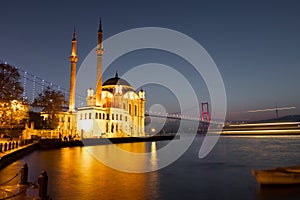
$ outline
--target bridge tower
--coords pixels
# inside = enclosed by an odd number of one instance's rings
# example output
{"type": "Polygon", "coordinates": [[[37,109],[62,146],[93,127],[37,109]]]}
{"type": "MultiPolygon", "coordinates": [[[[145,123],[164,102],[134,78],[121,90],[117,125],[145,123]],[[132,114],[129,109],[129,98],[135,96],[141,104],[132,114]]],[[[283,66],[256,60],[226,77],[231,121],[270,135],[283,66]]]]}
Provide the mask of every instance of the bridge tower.
{"type": "Polygon", "coordinates": [[[210,121],[209,106],[208,102],[205,102],[201,103],[201,117],[202,125],[201,132],[204,133],[205,133],[205,130],[209,130],[210,121]]]}

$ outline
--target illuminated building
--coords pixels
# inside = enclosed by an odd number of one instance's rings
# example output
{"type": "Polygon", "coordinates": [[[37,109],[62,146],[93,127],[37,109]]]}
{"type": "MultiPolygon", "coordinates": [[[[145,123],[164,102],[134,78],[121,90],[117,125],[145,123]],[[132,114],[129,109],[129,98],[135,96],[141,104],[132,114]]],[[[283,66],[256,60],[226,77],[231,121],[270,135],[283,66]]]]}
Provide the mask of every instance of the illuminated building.
{"type": "MultiPolygon", "coordinates": [[[[98,35],[98,44],[96,49],[97,59],[96,84],[96,89],[95,91],[91,88],[87,90],[86,106],[78,108],[76,112],[75,105],[76,77],[76,65],[78,60],[77,51],[77,42],[75,28],[73,34],[71,55],[69,57],[71,65],[70,78],[70,86],[69,107],[68,111],[57,113],[58,123],[56,134],[69,135],[75,136],[77,134],[85,138],[104,137],[117,137],[140,136],[145,136],[144,128],[145,94],[143,90],[136,92],[134,88],[125,80],[119,77],[117,72],[115,77],[106,80],[102,85],[102,58],[104,51],[102,44],[102,38],[103,34],[101,22],[100,20],[98,35]]],[[[45,118],[50,117],[42,112],[42,116],[45,118]]]]}
{"type": "MultiPolygon", "coordinates": [[[[101,21],[100,21],[98,33],[98,42],[96,50],[97,58],[96,87],[95,93],[92,88],[87,90],[86,105],[87,106],[78,108],[76,120],[77,122],[77,133],[85,138],[96,137],[115,137],[138,136],[145,136],[144,127],[144,118],[145,100],[146,102],[145,93],[143,90],[136,92],[134,88],[125,80],[119,77],[117,72],[115,77],[109,79],[102,84],[102,58],[104,51],[102,44],[102,38],[103,34],[101,21]]],[[[76,53],[76,42],[72,42],[72,54],[70,58],[72,69],[78,59],[76,53]]],[[[75,99],[74,97],[75,93],[70,93],[70,99],[69,112],[73,112],[75,99]]],[[[71,85],[76,83],[76,77],[71,69],[71,85]]]]}

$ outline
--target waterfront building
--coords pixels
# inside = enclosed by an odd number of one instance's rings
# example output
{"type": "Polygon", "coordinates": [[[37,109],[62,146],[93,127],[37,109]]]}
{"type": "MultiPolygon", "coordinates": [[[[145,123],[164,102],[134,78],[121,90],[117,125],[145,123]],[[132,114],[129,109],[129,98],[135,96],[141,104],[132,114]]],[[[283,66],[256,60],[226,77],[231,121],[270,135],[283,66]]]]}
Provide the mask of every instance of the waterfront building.
{"type": "Polygon", "coordinates": [[[78,60],[76,53],[76,43],[75,32],[72,42],[72,53],[70,57],[71,64],[70,89],[69,113],[76,113],[77,129],[78,134],[85,138],[102,137],[116,137],[139,136],[145,136],[144,127],[145,95],[143,90],[136,92],[134,88],[125,80],[119,77],[117,72],[113,78],[111,78],[102,83],[102,59],[104,52],[103,43],[103,34],[102,25],[100,20],[98,35],[98,42],[96,50],[97,58],[96,85],[95,91],[91,88],[87,89],[86,106],[78,108],[77,113],[75,110],[75,96],[76,74],[76,63],[78,60]]]}
{"type": "MultiPolygon", "coordinates": [[[[76,130],[77,125],[76,118],[76,112],[62,111],[57,113],[56,112],[55,116],[57,119],[57,128],[54,130],[48,131],[50,130],[41,130],[39,131],[42,137],[58,137],[60,133],[63,136],[68,136],[70,135],[74,137],[77,133],[77,128],[76,130]]],[[[45,120],[47,121],[47,118],[51,116],[50,115],[42,112],[41,115],[44,119],[45,120]]],[[[32,124],[29,126],[34,126],[34,124],[32,124]]],[[[33,127],[32,127],[33,129],[35,128],[33,127]]]]}
{"type": "MultiPolygon", "coordinates": [[[[96,50],[97,58],[96,83],[95,90],[92,88],[87,89],[86,105],[76,109],[75,105],[76,79],[76,66],[78,61],[77,50],[76,30],[74,29],[71,54],[69,58],[71,63],[70,78],[70,87],[69,106],[67,110],[57,113],[55,117],[58,119],[58,126],[56,130],[48,131],[44,130],[39,132],[41,134],[33,133],[45,137],[58,137],[59,133],[65,136],[71,135],[73,137],[77,135],[84,138],[111,137],[137,137],[145,135],[144,124],[145,102],[146,102],[145,93],[142,89],[136,92],[134,88],[125,80],[119,77],[117,72],[113,78],[111,78],[102,83],[102,59],[104,52],[102,41],[103,35],[101,20],[100,21],[98,35],[98,42],[96,50]]],[[[32,128],[25,131],[23,135],[29,135],[27,132],[32,132],[32,128]]],[[[42,113],[40,114],[45,118],[50,117],[48,114],[42,113]]]]}

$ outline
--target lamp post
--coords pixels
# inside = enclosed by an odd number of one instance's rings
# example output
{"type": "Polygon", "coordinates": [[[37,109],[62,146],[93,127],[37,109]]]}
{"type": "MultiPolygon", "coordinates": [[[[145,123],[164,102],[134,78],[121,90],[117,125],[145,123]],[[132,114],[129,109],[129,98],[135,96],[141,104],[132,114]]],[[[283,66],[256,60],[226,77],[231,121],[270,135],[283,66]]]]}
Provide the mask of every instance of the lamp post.
{"type": "Polygon", "coordinates": [[[11,128],[10,133],[10,139],[8,140],[12,140],[12,131],[13,127],[12,122],[12,114],[13,110],[12,103],[11,101],[11,107],[10,120],[10,130],[11,128]]]}
{"type": "Polygon", "coordinates": [[[17,100],[12,100],[11,103],[11,113],[9,114],[11,114],[10,118],[11,116],[10,121],[11,130],[10,133],[10,140],[13,140],[13,133],[12,135],[13,129],[13,122],[12,124],[13,120],[13,111],[14,113],[17,109],[17,102],[18,104],[17,100]]]}

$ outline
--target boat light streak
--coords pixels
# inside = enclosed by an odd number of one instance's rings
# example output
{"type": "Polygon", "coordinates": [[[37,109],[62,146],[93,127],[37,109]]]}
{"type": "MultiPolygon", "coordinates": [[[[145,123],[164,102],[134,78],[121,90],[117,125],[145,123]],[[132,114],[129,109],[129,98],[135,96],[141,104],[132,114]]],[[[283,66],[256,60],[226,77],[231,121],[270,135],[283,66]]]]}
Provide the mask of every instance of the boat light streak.
{"type": "Polygon", "coordinates": [[[269,134],[273,133],[276,134],[280,134],[278,133],[285,134],[292,133],[296,134],[300,134],[300,130],[298,129],[293,129],[289,130],[284,129],[280,130],[244,130],[228,131],[223,131],[222,134],[263,134],[261,133],[269,134]]]}
{"type": "Polygon", "coordinates": [[[250,110],[246,112],[251,113],[262,112],[269,111],[274,111],[279,110],[277,111],[283,110],[287,110],[294,109],[297,107],[283,107],[279,108],[270,108],[266,109],[254,110],[250,110]]]}
{"type": "Polygon", "coordinates": [[[253,126],[269,126],[284,125],[296,125],[298,124],[299,126],[300,122],[276,122],[272,123],[272,122],[270,123],[260,123],[244,124],[231,124],[227,126],[230,127],[238,127],[253,126]]]}

